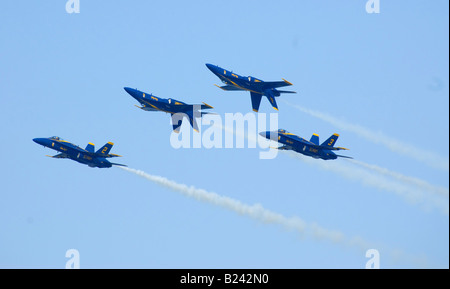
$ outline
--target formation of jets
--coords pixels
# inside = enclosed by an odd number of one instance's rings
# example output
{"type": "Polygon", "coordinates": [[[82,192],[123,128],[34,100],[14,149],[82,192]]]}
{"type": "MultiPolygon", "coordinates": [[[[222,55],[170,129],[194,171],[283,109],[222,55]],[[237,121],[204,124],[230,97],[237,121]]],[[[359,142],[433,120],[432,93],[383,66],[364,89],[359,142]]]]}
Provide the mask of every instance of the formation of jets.
{"type": "MultiPolygon", "coordinates": [[[[274,109],[278,111],[278,107],[275,98],[284,93],[297,93],[293,91],[278,90],[278,88],[292,85],[293,84],[283,78],[282,81],[266,81],[250,76],[242,76],[215,65],[210,64],[206,64],[207,68],[219,78],[226,85],[222,86],[215,85],[223,90],[228,91],[246,91],[250,92],[252,108],[254,112],[258,112],[260,107],[262,96],[266,97],[274,109]]],[[[170,98],[166,99],[158,97],[152,94],[128,87],[124,87],[125,91],[140,103],[141,106],[136,106],[145,111],[157,111],[170,113],[172,118],[172,123],[174,132],[179,132],[183,118],[187,118],[190,124],[195,131],[199,131],[196,117],[200,117],[208,113],[202,110],[214,108],[206,103],[198,104],[188,104],[184,102],[170,98]]],[[[260,132],[260,135],[270,140],[275,141],[282,145],[275,149],[284,150],[291,150],[317,159],[330,160],[336,159],[339,157],[352,158],[336,154],[332,151],[348,150],[344,148],[334,146],[339,136],[338,134],[334,134],[321,144],[319,144],[319,136],[314,133],[309,141],[294,134],[290,133],[283,129],[275,131],[260,132]]],[[[49,138],[35,138],[33,141],[46,147],[56,150],[59,154],[49,157],[56,158],[67,158],[92,167],[103,168],[109,168],[114,165],[119,166],[126,166],[126,165],[109,162],[106,158],[119,157],[121,156],[109,153],[114,143],[109,142],[96,151],[94,146],[91,142],[83,149],[76,145],[57,137],[51,137],[49,138]]]]}

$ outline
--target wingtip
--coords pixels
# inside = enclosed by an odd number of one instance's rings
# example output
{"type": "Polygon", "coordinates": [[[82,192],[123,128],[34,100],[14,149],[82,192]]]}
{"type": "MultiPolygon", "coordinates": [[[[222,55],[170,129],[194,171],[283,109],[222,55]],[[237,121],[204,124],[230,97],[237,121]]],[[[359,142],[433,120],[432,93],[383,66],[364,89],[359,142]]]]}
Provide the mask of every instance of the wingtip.
{"type": "Polygon", "coordinates": [[[290,85],[294,85],[292,83],[283,78],[282,79],[283,81],[290,85]]]}
{"type": "Polygon", "coordinates": [[[201,102],[206,106],[208,106],[206,107],[212,109],[215,108],[210,105],[204,102],[201,102]]]}

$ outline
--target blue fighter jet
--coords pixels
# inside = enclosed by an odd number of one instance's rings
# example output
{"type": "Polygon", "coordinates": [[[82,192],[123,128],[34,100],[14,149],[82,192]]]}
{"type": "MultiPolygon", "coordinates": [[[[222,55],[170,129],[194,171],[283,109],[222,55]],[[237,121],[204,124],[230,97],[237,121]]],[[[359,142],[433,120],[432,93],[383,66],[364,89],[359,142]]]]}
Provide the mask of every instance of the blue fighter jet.
{"type": "Polygon", "coordinates": [[[262,96],[265,95],[275,110],[279,110],[275,98],[276,97],[280,96],[281,93],[295,93],[297,92],[278,90],[276,88],[293,85],[286,80],[269,82],[261,80],[251,76],[241,76],[218,66],[210,64],[205,64],[222,82],[226,84],[225,86],[216,86],[226,91],[248,91],[250,92],[253,111],[258,112],[262,96]]]}
{"type": "Polygon", "coordinates": [[[114,163],[109,162],[106,158],[121,157],[120,155],[112,154],[109,153],[111,149],[114,144],[111,142],[109,142],[102,147],[95,153],[95,145],[89,142],[85,149],[83,149],[80,147],[55,136],[48,138],[36,138],[32,140],[39,144],[44,146],[55,150],[61,152],[54,156],[47,156],[49,157],[62,159],[63,158],[67,158],[89,166],[89,167],[108,168],[112,167],[112,165],[122,166],[126,166],[126,165],[114,163]]]}
{"type": "Polygon", "coordinates": [[[195,119],[196,117],[200,117],[209,112],[202,112],[201,109],[209,109],[214,108],[206,103],[201,104],[187,104],[183,102],[173,99],[166,99],[157,97],[154,95],[140,91],[136,89],[125,87],[125,91],[138,101],[142,106],[136,106],[141,109],[147,111],[160,111],[170,113],[172,117],[173,130],[178,133],[182,124],[182,121],[176,117],[176,114],[184,114],[180,116],[187,117],[189,120],[191,125],[195,131],[199,131],[197,123],[195,119]]]}
{"type": "Polygon", "coordinates": [[[318,159],[329,160],[333,160],[339,157],[348,158],[352,158],[350,157],[335,154],[333,151],[342,150],[349,150],[341,147],[334,147],[335,144],[339,136],[338,134],[334,134],[324,142],[319,145],[319,137],[317,134],[313,134],[310,141],[293,134],[283,129],[279,129],[278,131],[272,131],[261,132],[260,135],[266,138],[277,142],[284,145],[276,149],[283,150],[292,150],[299,153],[318,159]]]}

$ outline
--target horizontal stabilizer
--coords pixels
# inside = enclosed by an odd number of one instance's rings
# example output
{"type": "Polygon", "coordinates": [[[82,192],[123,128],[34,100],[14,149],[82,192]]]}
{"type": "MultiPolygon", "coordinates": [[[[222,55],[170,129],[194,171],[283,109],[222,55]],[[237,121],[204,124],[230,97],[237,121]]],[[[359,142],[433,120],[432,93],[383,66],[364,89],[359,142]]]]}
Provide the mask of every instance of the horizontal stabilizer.
{"type": "Polygon", "coordinates": [[[202,111],[201,113],[201,117],[202,116],[207,114],[218,115],[218,113],[212,112],[208,112],[204,111],[206,112],[202,111]]]}
{"type": "Polygon", "coordinates": [[[341,147],[336,147],[335,150],[349,150],[349,149],[341,147]]]}
{"type": "Polygon", "coordinates": [[[335,155],[338,157],[346,158],[350,159],[354,159],[352,157],[340,155],[335,155]]]}
{"type": "Polygon", "coordinates": [[[110,163],[113,165],[118,166],[122,166],[127,167],[127,165],[114,163],[110,163]]]}
{"type": "Polygon", "coordinates": [[[295,94],[298,92],[292,91],[290,91],[278,90],[279,93],[286,93],[295,94]]]}
{"type": "Polygon", "coordinates": [[[113,154],[107,154],[102,156],[105,158],[119,157],[123,157],[121,155],[113,154]]]}

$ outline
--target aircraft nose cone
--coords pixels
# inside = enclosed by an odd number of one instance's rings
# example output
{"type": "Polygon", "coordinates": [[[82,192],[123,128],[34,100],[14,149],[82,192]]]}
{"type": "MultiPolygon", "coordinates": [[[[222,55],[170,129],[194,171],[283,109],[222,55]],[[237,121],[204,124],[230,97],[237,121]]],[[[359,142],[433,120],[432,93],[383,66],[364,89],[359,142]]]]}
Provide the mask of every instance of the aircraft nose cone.
{"type": "Polygon", "coordinates": [[[207,63],[206,65],[208,69],[214,73],[217,71],[217,66],[207,63]]]}
{"type": "Polygon", "coordinates": [[[132,94],[133,91],[134,90],[128,87],[124,87],[124,89],[127,93],[132,94]]]}
{"type": "Polygon", "coordinates": [[[276,131],[266,131],[264,132],[260,132],[259,135],[261,135],[261,136],[271,140],[277,140],[278,138],[278,132],[276,131]]]}
{"type": "Polygon", "coordinates": [[[38,144],[45,146],[46,144],[47,139],[43,138],[34,138],[33,141],[38,144]]]}
{"type": "Polygon", "coordinates": [[[270,139],[270,131],[266,131],[264,132],[260,132],[259,135],[261,135],[261,136],[266,138],[269,139],[270,139]]]}

